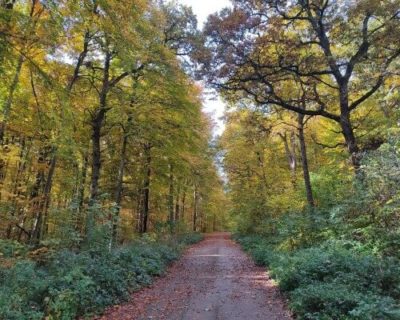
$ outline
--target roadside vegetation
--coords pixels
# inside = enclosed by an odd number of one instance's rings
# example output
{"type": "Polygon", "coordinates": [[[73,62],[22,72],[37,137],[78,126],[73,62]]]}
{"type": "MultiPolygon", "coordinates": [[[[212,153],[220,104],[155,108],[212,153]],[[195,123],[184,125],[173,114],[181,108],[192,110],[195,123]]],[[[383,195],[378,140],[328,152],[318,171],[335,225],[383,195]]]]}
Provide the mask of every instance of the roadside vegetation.
{"type": "Polygon", "coordinates": [[[105,307],[127,301],[131,293],[152,283],[154,277],[162,275],[169,264],[178,258],[185,246],[196,243],[202,239],[201,234],[190,233],[174,236],[168,235],[164,236],[150,235],[138,239],[128,244],[109,250],[106,243],[79,250],[65,249],[54,251],[39,249],[35,251],[29,251],[27,247],[11,241],[1,241],[1,254],[9,259],[10,266],[0,266],[0,318],[9,320],[34,319],[74,319],[80,316],[89,316],[103,311],[105,307]]]}

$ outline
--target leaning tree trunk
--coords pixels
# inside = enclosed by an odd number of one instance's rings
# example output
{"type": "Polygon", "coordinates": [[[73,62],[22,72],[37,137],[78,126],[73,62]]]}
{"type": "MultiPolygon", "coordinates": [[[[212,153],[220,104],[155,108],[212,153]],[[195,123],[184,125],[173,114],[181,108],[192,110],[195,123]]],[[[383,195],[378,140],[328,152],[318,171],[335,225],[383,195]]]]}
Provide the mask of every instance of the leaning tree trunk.
{"type": "Polygon", "coordinates": [[[308,162],[306,145],[304,133],[304,115],[300,114],[298,116],[298,129],[300,148],[303,173],[307,199],[308,205],[312,208],[316,207],[315,206],[311,182],[310,178],[308,162]]]}

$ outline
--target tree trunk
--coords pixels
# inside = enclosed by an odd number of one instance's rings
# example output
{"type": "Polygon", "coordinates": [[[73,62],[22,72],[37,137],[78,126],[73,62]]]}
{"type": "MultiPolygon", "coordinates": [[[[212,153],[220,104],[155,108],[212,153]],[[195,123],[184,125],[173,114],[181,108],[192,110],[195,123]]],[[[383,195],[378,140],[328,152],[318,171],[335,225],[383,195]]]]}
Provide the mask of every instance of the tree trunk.
{"type": "Polygon", "coordinates": [[[355,137],[354,130],[351,123],[351,117],[349,109],[348,84],[343,82],[340,86],[340,124],[342,131],[343,136],[344,136],[347,148],[351,156],[351,161],[354,168],[357,173],[360,168],[360,161],[361,159],[358,145],[355,137]]]}
{"type": "Polygon", "coordinates": [[[169,221],[171,229],[174,222],[174,182],[173,167],[170,163],[169,168],[170,169],[169,176],[169,190],[168,201],[169,221]]]}
{"type": "Polygon", "coordinates": [[[312,208],[314,208],[315,204],[313,195],[311,182],[310,178],[308,162],[306,144],[304,134],[304,115],[300,114],[298,116],[298,130],[300,146],[302,164],[303,174],[305,186],[308,205],[312,208]]]}
{"type": "Polygon", "coordinates": [[[178,183],[178,186],[175,205],[175,215],[174,219],[175,221],[179,221],[180,219],[180,186],[178,183]]]}
{"type": "Polygon", "coordinates": [[[85,188],[87,176],[87,171],[89,163],[88,155],[88,151],[86,151],[84,156],[79,186],[78,195],[77,206],[78,204],[78,211],[81,212],[83,207],[85,195],[85,188]]]}
{"type": "Polygon", "coordinates": [[[108,51],[105,56],[103,72],[103,76],[102,87],[99,96],[99,106],[93,115],[91,123],[92,127],[92,173],[91,177],[90,198],[90,204],[92,205],[97,199],[99,191],[99,182],[101,170],[101,133],[107,110],[107,97],[109,89],[109,72],[111,60],[111,55],[108,51]]]}
{"type": "Polygon", "coordinates": [[[44,235],[46,235],[48,231],[48,210],[50,205],[51,197],[51,192],[53,184],[53,180],[57,162],[56,150],[54,149],[53,151],[53,155],[50,162],[50,165],[44,189],[44,193],[43,202],[41,208],[42,214],[43,216],[39,234],[39,239],[43,239],[44,235]]]}
{"type": "Polygon", "coordinates": [[[149,144],[145,144],[144,150],[145,156],[145,176],[144,180],[143,197],[143,209],[142,219],[143,219],[141,232],[146,233],[148,229],[149,204],[150,190],[151,168],[151,145],[149,144]]]}
{"type": "Polygon", "coordinates": [[[95,202],[98,196],[99,192],[99,182],[101,170],[101,131],[103,123],[105,117],[105,113],[101,110],[99,110],[98,114],[92,121],[92,138],[91,136],[92,144],[92,170],[91,174],[90,197],[90,201],[92,205],[95,202]]]}
{"type": "Polygon", "coordinates": [[[30,198],[32,202],[32,208],[35,215],[32,225],[29,242],[32,244],[38,244],[40,240],[39,238],[40,234],[40,228],[42,224],[42,215],[41,204],[43,200],[40,194],[40,190],[41,190],[45,181],[45,174],[43,170],[39,170],[36,175],[36,179],[35,184],[32,190],[30,198]]]}
{"type": "Polygon", "coordinates": [[[198,191],[197,186],[195,183],[194,190],[194,199],[193,216],[193,231],[195,232],[197,231],[197,227],[198,209],[198,191]]]}
{"type": "Polygon", "coordinates": [[[185,220],[185,214],[186,198],[186,190],[184,190],[182,195],[181,206],[180,215],[180,219],[185,220]]]}
{"type": "Polygon", "coordinates": [[[360,168],[360,163],[361,159],[360,152],[354,133],[354,129],[352,127],[349,114],[342,114],[340,119],[340,123],[343,135],[344,136],[347,147],[348,150],[351,156],[351,162],[356,172],[358,172],[360,168]]]}
{"type": "Polygon", "coordinates": [[[120,156],[120,160],[118,172],[117,182],[115,195],[116,211],[112,223],[112,243],[116,244],[117,236],[117,232],[118,222],[123,191],[123,181],[124,173],[126,162],[126,153],[128,140],[128,136],[126,132],[124,132],[120,156]]]}

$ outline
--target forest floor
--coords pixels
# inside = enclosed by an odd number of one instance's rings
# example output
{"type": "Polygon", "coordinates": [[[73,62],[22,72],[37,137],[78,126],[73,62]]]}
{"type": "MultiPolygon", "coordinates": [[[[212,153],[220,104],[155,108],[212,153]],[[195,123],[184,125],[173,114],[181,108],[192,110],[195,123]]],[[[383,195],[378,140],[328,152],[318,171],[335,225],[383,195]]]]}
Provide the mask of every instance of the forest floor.
{"type": "Polygon", "coordinates": [[[254,320],[258,319],[269,320],[291,320],[290,312],[285,308],[285,303],[273,281],[269,277],[264,268],[255,266],[254,262],[243,252],[239,246],[230,239],[230,233],[213,233],[206,236],[203,241],[187,250],[183,257],[171,267],[165,277],[158,278],[152,285],[133,294],[129,303],[109,308],[104,315],[96,319],[107,320],[145,319],[170,320],[254,320]]]}

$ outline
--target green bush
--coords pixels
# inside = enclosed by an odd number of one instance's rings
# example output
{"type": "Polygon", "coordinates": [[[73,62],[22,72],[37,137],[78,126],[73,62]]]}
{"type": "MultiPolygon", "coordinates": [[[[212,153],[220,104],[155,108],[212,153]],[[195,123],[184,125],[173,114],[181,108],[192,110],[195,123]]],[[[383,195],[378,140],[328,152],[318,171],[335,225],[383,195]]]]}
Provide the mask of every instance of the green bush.
{"type": "Polygon", "coordinates": [[[178,258],[183,245],[200,240],[202,236],[196,235],[183,235],[178,241],[165,238],[163,242],[148,238],[144,238],[128,245],[113,249],[111,252],[103,247],[91,248],[78,252],[66,249],[53,253],[49,259],[39,264],[32,261],[21,261],[9,268],[0,268],[0,319],[14,320],[35,319],[73,319],[81,315],[97,313],[109,305],[115,304],[127,299],[132,291],[151,283],[153,277],[161,275],[165,270],[167,265],[178,258]]]}
{"type": "Polygon", "coordinates": [[[14,320],[31,319],[42,319],[44,315],[43,308],[43,303],[47,294],[47,290],[49,283],[46,273],[42,270],[36,268],[34,262],[24,261],[16,263],[11,269],[2,269],[0,272],[0,319],[14,320]]]}
{"type": "Polygon", "coordinates": [[[364,253],[360,253],[353,244],[325,242],[318,247],[305,248],[290,252],[282,252],[273,247],[268,240],[258,236],[236,237],[246,251],[251,253],[257,263],[268,266],[272,275],[277,281],[281,289],[287,293],[290,299],[290,305],[299,319],[316,320],[335,319],[340,320],[358,319],[356,320],[400,319],[400,262],[395,258],[380,258],[364,253]]]}
{"type": "Polygon", "coordinates": [[[0,239],[0,256],[7,258],[18,257],[24,256],[28,252],[29,248],[26,246],[16,241],[12,240],[4,240],[0,239]]]}

